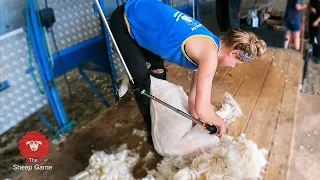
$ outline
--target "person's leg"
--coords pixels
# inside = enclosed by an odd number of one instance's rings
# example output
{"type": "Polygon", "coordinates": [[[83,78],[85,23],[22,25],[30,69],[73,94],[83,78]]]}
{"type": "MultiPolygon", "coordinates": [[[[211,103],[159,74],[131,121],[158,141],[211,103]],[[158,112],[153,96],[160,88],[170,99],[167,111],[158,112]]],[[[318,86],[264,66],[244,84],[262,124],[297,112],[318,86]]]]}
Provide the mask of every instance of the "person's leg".
{"type": "Polygon", "coordinates": [[[300,49],[300,31],[296,31],[295,33],[294,31],[294,35],[295,39],[294,38],[295,45],[295,49],[298,50],[300,49]]]}
{"type": "Polygon", "coordinates": [[[241,0],[228,0],[229,19],[230,24],[230,28],[232,29],[236,29],[240,28],[240,14],[241,0]]]}
{"type": "Polygon", "coordinates": [[[308,23],[309,31],[309,43],[312,44],[313,44],[315,36],[315,26],[314,28],[312,24],[314,20],[313,15],[312,17],[310,14],[308,23]]]}
{"type": "Polygon", "coordinates": [[[228,1],[229,0],[216,0],[216,14],[218,25],[221,33],[222,32],[226,32],[230,30],[229,14],[228,1]]]}
{"type": "MultiPolygon", "coordinates": [[[[151,84],[149,71],[147,69],[146,64],[146,60],[143,53],[142,54],[141,48],[130,36],[125,23],[123,15],[124,11],[123,6],[119,6],[112,14],[110,20],[110,28],[113,34],[117,44],[123,57],[128,68],[133,78],[135,86],[136,86],[142,89],[145,89],[148,94],[150,91],[150,84],[151,84]]],[[[150,104],[150,100],[139,92],[134,91],[135,98],[140,112],[144,119],[149,136],[151,132],[151,127],[150,104]]]]}
{"type": "Polygon", "coordinates": [[[291,22],[292,26],[292,31],[294,34],[294,39],[295,49],[298,50],[300,49],[300,24],[301,24],[299,20],[295,20],[291,22]]]}
{"type": "Polygon", "coordinates": [[[284,48],[287,49],[288,49],[289,44],[291,39],[291,31],[287,31],[285,36],[286,38],[285,44],[283,45],[285,45],[284,48]]]}
{"type": "Polygon", "coordinates": [[[291,31],[292,29],[291,24],[289,20],[285,19],[285,24],[284,24],[287,29],[287,31],[285,37],[286,39],[284,44],[284,48],[287,49],[288,49],[289,43],[290,45],[291,35],[291,31]]]}
{"type": "Polygon", "coordinates": [[[314,58],[313,58],[315,62],[315,63],[320,64],[320,45],[319,47],[320,39],[320,27],[313,27],[315,28],[314,31],[315,31],[316,43],[315,41],[313,48],[314,46],[313,52],[314,50],[314,58]]]}
{"type": "Polygon", "coordinates": [[[312,42],[312,46],[313,50],[312,53],[313,59],[318,57],[318,44],[317,40],[318,34],[316,27],[313,27],[312,25],[313,30],[313,34],[314,36],[312,40],[313,41],[309,40],[312,42]]]}
{"type": "Polygon", "coordinates": [[[157,78],[161,79],[166,80],[166,69],[164,67],[163,59],[159,56],[153,53],[146,49],[142,48],[141,48],[144,55],[146,59],[146,61],[150,63],[151,65],[151,67],[149,69],[151,75],[157,78]]]}

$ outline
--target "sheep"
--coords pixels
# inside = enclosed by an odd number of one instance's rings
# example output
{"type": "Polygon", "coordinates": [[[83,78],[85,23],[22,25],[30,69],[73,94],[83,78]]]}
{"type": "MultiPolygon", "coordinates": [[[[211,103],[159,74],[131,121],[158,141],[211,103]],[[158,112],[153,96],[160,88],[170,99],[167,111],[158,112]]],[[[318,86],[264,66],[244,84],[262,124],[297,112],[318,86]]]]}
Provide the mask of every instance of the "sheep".
{"type": "MultiPolygon", "coordinates": [[[[259,178],[261,169],[267,164],[265,156],[268,152],[264,149],[258,149],[257,144],[247,139],[242,135],[235,141],[232,136],[225,135],[220,138],[210,135],[198,125],[193,126],[191,121],[179,115],[156,102],[151,102],[152,136],[155,150],[165,158],[158,164],[156,169],[147,171],[148,175],[141,180],[181,180],[186,179],[190,180],[203,179],[213,180],[232,179],[255,179],[259,178]]],[[[126,150],[122,149],[114,154],[107,154],[103,152],[97,152],[92,155],[89,161],[89,165],[85,171],[71,178],[72,180],[95,179],[134,179],[132,169],[139,159],[139,154],[131,150],[126,150]]],[[[187,97],[183,90],[183,88],[162,80],[156,79],[151,77],[151,93],[155,96],[176,107],[187,113],[187,97]]],[[[227,125],[243,114],[242,113],[240,107],[230,94],[225,93],[222,108],[217,112],[224,120],[227,125]]],[[[142,131],[134,129],[133,134],[138,135],[142,135],[142,131]]],[[[151,156],[149,152],[147,156],[151,156]]],[[[150,159],[146,157],[142,159],[150,159]]]]}

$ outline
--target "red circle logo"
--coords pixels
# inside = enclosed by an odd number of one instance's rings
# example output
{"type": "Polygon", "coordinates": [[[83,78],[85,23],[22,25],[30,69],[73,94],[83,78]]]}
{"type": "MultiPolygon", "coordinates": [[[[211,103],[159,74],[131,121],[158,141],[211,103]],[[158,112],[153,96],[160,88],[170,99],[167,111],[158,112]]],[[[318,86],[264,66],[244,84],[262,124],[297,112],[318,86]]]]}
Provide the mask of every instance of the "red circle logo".
{"type": "Polygon", "coordinates": [[[21,139],[19,142],[18,149],[20,150],[20,154],[25,158],[26,158],[26,164],[28,164],[30,163],[30,159],[36,159],[36,160],[32,162],[37,162],[37,164],[40,164],[40,159],[46,155],[48,154],[50,147],[49,148],[49,143],[45,136],[40,132],[34,131],[30,131],[32,132],[27,132],[21,139]]]}

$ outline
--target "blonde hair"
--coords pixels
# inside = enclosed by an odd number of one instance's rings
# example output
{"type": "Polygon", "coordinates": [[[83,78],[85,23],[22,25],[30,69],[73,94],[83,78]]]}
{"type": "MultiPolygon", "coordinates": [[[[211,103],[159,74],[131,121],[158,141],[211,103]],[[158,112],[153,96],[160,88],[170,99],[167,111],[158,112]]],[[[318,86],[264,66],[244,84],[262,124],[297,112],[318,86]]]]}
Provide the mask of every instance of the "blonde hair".
{"type": "Polygon", "coordinates": [[[221,35],[220,38],[222,42],[226,47],[231,48],[236,50],[240,50],[246,53],[253,58],[263,55],[266,51],[267,50],[265,41],[262,40],[258,38],[255,34],[251,32],[247,32],[239,29],[234,29],[221,35]]]}

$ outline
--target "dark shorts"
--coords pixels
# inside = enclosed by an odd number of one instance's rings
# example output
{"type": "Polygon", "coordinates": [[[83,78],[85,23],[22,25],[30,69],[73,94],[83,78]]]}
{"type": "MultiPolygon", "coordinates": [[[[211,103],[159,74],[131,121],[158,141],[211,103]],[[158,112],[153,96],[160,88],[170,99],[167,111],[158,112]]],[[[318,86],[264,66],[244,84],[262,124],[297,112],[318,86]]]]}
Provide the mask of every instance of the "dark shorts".
{"type": "Polygon", "coordinates": [[[299,32],[300,30],[300,24],[301,24],[299,20],[285,20],[285,27],[290,31],[295,32],[299,32]]]}

